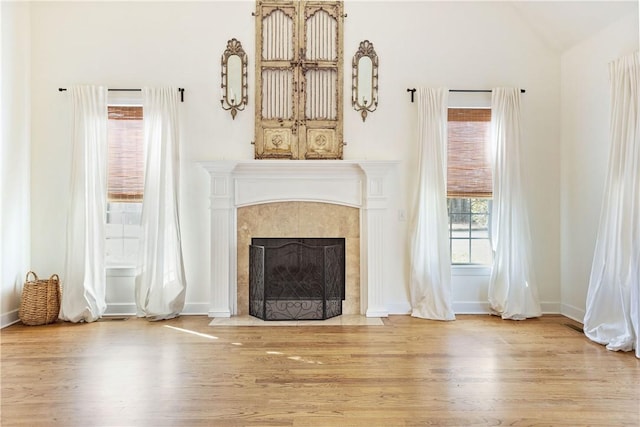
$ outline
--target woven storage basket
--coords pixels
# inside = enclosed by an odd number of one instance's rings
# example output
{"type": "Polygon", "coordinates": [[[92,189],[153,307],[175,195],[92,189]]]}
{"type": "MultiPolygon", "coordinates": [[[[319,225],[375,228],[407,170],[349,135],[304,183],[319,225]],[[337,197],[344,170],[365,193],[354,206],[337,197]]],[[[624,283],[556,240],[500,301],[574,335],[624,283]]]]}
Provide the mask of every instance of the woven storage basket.
{"type": "Polygon", "coordinates": [[[48,280],[40,280],[34,272],[31,271],[27,273],[22,293],[22,297],[19,309],[19,319],[26,325],[42,325],[55,322],[58,318],[61,301],[61,296],[60,281],[58,275],[54,273],[48,280]],[[32,280],[29,279],[32,274],[32,280]]]}

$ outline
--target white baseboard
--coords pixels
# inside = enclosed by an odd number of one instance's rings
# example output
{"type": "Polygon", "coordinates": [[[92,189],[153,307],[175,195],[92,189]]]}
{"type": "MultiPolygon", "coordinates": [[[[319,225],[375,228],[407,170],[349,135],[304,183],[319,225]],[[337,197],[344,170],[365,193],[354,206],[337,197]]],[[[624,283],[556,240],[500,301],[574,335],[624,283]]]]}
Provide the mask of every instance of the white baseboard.
{"type": "MultiPolygon", "coordinates": [[[[582,323],[585,311],[569,305],[556,302],[541,302],[541,307],[543,314],[560,314],[582,323]]],[[[453,303],[454,314],[487,314],[491,313],[489,303],[485,301],[457,301],[453,303]]],[[[210,311],[208,303],[186,303],[181,315],[206,315],[209,317],[231,317],[229,312],[217,312],[210,311]]],[[[411,313],[411,305],[407,302],[387,304],[388,312],[372,313],[366,313],[371,317],[385,317],[388,315],[407,315],[411,313]]],[[[123,316],[136,314],[136,308],[134,303],[110,303],[107,307],[104,315],[116,315],[123,316]]],[[[2,315],[2,328],[18,321],[17,311],[2,315]]]]}
{"type": "MultiPolygon", "coordinates": [[[[105,312],[105,315],[114,316],[135,316],[137,312],[135,303],[109,303],[105,312]]],[[[186,303],[180,315],[208,315],[208,303],[186,303]]]]}
{"type": "Polygon", "coordinates": [[[134,303],[108,303],[104,315],[113,316],[136,316],[136,307],[134,303]]]}
{"type": "Polygon", "coordinates": [[[583,323],[585,315],[585,310],[576,307],[568,304],[561,304],[560,310],[560,314],[561,314],[569,318],[578,322],[583,323]]]}
{"type": "Polygon", "coordinates": [[[490,307],[488,302],[484,301],[460,301],[452,303],[454,314],[490,314],[490,307]]]}
{"type": "MultiPolygon", "coordinates": [[[[490,312],[488,302],[476,301],[458,301],[453,303],[453,309],[455,314],[489,314],[490,312]]],[[[388,304],[387,306],[390,315],[410,315],[412,311],[411,304],[408,302],[404,303],[398,303],[388,304]]]]}
{"type": "Polygon", "coordinates": [[[0,329],[9,326],[18,322],[19,322],[19,318],[18,314],[19,310],[15,309],[7,313],[3,313],[0,317],[0,329]]]}
{"type": "Polygon", "coordinates": [[[411,308],[410,304],[407,302],[405,303],[397,303],[387,304],[388,314],[391,315],[407,315],[411,313],[411,308]]]}
{"type": "Polygon", "coordinates": [[[385,317],[385,318],[389,316],[389,312],[385,310],[367,310],[366,315],[366,317],[371,318],[380,318],[385,317]]]}
{"type": "MultiPolygon", "coordinates": [[[[455,314],[490,314],[491,312],[489,303],[486,301],[453,301],[453,310],[455,314]]],[[[390,314],[395,315],[406,315],[411,313],[411,305],[407,302],[405,303],[396,303],[387,305],[390,314]]],[[[543,314],[564,314],[561,310],[561,304],[556,302],[541,302],[541,307],[543,314]]]]}
{"type": "Polygon", "coordinates": [[[209,315],[209,303],[186,303],[180,315],[209,315]]]}
{"type": "MultiPolygon", "coordinates": [[[[561,314],[582,324],[585,314],[584,310],[570,305],[553,302],[542,302],[541,307],[544,314],[561,314]]],[[[459,301],[453,303],[454,312],[457,314],[489,314],[490,311],[488,302],[474,301],[459,301]]],[[[209,317],[230,317],[230,312],[211,312],[207,303],[186,303],[181,315],[206,315],[209,317]]],[[[109,303],[104,315],[117,316],[136,316],[136,307],[134,303],[109,303]]],[[[387,304],[388,315],[409,315],[411,312],[411,307],[408,302],[387,304]]],[[[18,308],[7,313],[0,314],[0,329],[19,322],[18,308]]]]}

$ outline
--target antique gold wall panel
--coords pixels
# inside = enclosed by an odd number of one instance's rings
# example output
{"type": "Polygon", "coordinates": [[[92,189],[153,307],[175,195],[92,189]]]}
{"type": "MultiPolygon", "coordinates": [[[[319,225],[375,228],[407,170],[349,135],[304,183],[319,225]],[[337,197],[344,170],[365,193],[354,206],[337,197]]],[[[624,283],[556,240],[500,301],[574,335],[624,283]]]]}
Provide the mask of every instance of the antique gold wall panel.
{"type": "Polygon", "coordinates": [[[293,147],[292,144],[293,137],[291,129],[281,128],[277,128],[275,129],[264,129],[264,135],[263,139],[264,145],[263,150],[261,153],[261,158],[272,158],[287,159],[294,158],[297,153],[298,152],[294,151],[297,147],[293,147]]]}
{"type": "Polygon", "coordinates": [[[341,159],[343,154],[343,43],[343,4],[339,1],[308,1],[258,0],[256,4],[256,69],[257,82],[256,89],[256,101],[255,158],[280,158],[303,159],[316,158],[341,159]],[[285,156],[280,150],[272,152],[272,148],[281,138],[269,140],[265,139],[276,134],[265,130],[277,128],[289,129],[290,156],[285,156]],[[323,134],[307,131],[311,129],[324,129],[323,134]],[[313,142],[306,139],[313,136],[313,142]]]}
{"type": "Polygon", "coordinates": [[[306,159],[322,159],[333,158],[334,154],[342,150],[339,142],[336,138],[336,132],[332,129],[307,129],[306,148],[306,159]]]}
{"type": "Polygon", "coordinates": [[[336,121],[338,112],[337,103],[338,92],[337,89],[337,74],[335,70],[331,69],[319,69],[315,70],[307,70],[305,77],[306,100],[305,105],[305,118],[308,120],[327,120],[336,121]]]}
{"type": "Polygon", "coordinates": [[[339,44],[337,39],[338,33],[338,22],[334,11],[333,15],[322,7],[316,6],[311,6],[306,9],[305,14],[305,21],[306,27],[305,38],[306,42],[305,44],[308,60],[313,61],[338,61],[339,44]]]}
{"type": "Polygon", "coordinates": [[[262,75],[262,85],[263,89],[262,106],[262,116],[263,120],[271,121],[272,120],[278,121],[280,119],[290,121],[295,120],[294,107],[295,100],[294,95],[294,75],[292,70],[288,69],[279,69],[264,69],[262,75]]]}
{"type": "Polygon", "coordinates": [[[265,61],[290,61],[294,59],[294,53],[295,27],[294,22],[296,15],[295,8],[283,6],[265,6],[263,10],[264,14],[262,21],[262,59],[265,61]]]}

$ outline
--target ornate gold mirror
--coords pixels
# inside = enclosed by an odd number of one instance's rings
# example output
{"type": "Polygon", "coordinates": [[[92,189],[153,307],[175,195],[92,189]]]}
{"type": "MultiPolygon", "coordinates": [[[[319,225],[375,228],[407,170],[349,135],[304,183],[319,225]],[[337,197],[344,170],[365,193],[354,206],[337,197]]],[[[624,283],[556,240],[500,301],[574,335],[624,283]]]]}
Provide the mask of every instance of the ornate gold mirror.
{"type": "Polygon", "coordinates": [[[222,94],[221,105],[224,110],[230,110],[233,120],[238,112],[244,110],[247,103],[247,56],[241,44],[237,39],[233,38],[227,42],[227,47],[222,56],[221,62],[222,66],[221,77],[221,90],[222,94]]]}
{"type": "Polygon", "coordinates": [[[366,39],[360,43],[359,48],[353,58],[352,67],[352,104],[355,110],[361,112],[362,120],[365,121],[368,113],[376,110],[378,103],[378,58],[372,43],[366,39]]]}

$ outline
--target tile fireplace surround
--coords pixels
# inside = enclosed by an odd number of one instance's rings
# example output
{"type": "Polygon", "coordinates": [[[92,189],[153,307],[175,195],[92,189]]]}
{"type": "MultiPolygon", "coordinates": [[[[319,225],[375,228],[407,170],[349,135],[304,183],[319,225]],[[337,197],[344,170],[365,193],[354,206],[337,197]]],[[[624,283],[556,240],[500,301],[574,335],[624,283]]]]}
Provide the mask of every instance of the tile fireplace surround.
{"type": "Polygon", "coordinates": [[[392,173],[397,165],[397,161],[347,160],[220,160],[199,163],[210,174],[211,222],[211,281],[209,317],[230,317],[238,314],[237,299],[237,209],[246,206],[282,202],[318,202],[354,207],[360,209],[360,313],[369,317],[388,317],[388,311],[385,305],[384,270],[386,255],[385,231],[390,220],[389,207],[392,173]]]}

